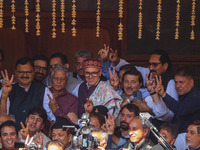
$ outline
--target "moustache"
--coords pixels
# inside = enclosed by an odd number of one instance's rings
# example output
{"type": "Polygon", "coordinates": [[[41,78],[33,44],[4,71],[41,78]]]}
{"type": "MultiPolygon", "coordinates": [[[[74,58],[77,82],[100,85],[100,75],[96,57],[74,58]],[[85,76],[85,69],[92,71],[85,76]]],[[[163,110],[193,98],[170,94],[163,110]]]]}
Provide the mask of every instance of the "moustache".
{"type": "Polygon", "coordinates": [[[31,77],[26,77],[22,76],[19,78],[24,79],[29,79],[31,77]]]}
{"type": "Polygon", "coordinates": [[[121,128],[125,130],[128,130],[129,128],[129,124],[127,122],[123,121],[121,121],[120,124],[121,128]],[[122,124],[125,124],[125,126],[123,125],[122,127],[122,124]]]}
{"type": "Polygon", "coordinates": [[[126,90],[133,90],[133,88],[129,87],[127,87],[126,90]]]}
{"type": "Polygon", "coordinates": [[[35,72],[35,75],[39,75],[44,76],[44,74],[39,72],[35,72]]]}

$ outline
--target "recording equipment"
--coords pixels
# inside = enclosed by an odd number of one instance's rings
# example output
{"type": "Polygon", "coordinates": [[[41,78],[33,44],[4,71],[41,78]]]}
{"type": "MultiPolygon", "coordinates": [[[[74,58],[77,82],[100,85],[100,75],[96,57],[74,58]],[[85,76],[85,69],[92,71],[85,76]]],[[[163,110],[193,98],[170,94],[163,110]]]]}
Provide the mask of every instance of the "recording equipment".
{"type": "Polygon", "coordinates": [[[135,100],[142,101],[142,93],[139,91],[135,91],[137,92],[133,92],[133,95],[135,100]]]}
{"type": "Polygon", "coordinates": [[[84,113],[81,118],[80,124],[81,122],[82,126],[78,129],[76,129],[75,126],[63,126],[63,129],[67,130],[65,129],[70,128],[74,128],[76,132],[77,133],[73,136],[72,141],[72,143],[71,144],[73,149],[79,149],[84,150],[89,149],[93,150],[98,147],[100,143],[98,139],[95,137],[94,137],[90,134],[92,131],[92,130],[89,125],[90,125],[90,123],[89,114],[84,113]]]}
{"type": "Polygon", "coordinates": [[[154,135],[161,143],[164,149],[165,148],[167,150],[174,150],[176,149],[172,147],[160,133],[157,129],[149,120],[151,116],[148,112],[144,112],[146,113],[141,113],[139,114],[141,122],[149,128],[150,130],[154,135]]]}

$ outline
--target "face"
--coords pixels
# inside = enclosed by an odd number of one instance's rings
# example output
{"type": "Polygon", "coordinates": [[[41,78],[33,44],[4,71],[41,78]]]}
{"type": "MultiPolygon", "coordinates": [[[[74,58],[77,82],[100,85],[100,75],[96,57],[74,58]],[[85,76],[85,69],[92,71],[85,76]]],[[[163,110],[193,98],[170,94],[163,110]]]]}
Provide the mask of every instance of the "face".
{"type": "Polygon", "coordinates": [[[41,60],[35,60],[34,63],[34,68],[35,76],[35,80],[39,81],[40,82],[44,80],[47,75],[47,69],[48,71],[47,64],[45,61],[41,60]]]}
{"type": "Polygon", "coordinates": [[[52,78],[52,86],[55,91],[63,91],[65,88],[67,82],[67,78],[66,73],[64,70],[56,70],[54,73],[53,77],[52,78]]]}
{"type": "Polygon", "coordinates": [[[58,57],[54,57],[56,58],[52,58],[50,61],[49,65],[50,69],[50,74],[55,66],[56,65],[63,65],[61,59],[58,57]]]}
{"type": "Polygon", "coordinates": [[[160,55],[159,55],[154,54],[150,56],[149,61],[149,69],[151,70],[155,70],[156,71],[158,75],[162,75],[167,69],[168,68],[168,64],[167,63],[163,64],[161,63],[160,59],[160,55]]]}
{"type": "Polygon", "coordinates": [[[79,75],[82,76],[84,75],[83,65],[83,61],[87,59],[88,58],[78,57],[77,57],[75,61],[76,65],[76,70],[79,75]]]}
{"type": "Polygon", "coordinates": [[[187,130],[186,138],[186,142],[190,149],[196,149],[200,147],[200,136],[197,132],[197,125],[189,125],[189,126],[187,130]]]}
{"type": "Polygon", "coordinates": [[[126,76],[125,74],[124,80],[123,84],[124,82],[124,90],[127,96],[131,96],[133,93],[134,92],[138,91],[141,87],[142,85],[142,83],[139,83],[139,76],[138,76],[127,74],[126,76]]]}
{"type": "Polygon", "coordinates": [[[14,150],[15,148],[14,149],[14,144],[17,140],[17,134],[15,128],[11,126],[6,126],[2,128],[1,131],[2,132],[1,135],[1,142],[4,148],[8,150],[14,150]]]}
{"type": "Polygon", "coordinates": [[[99,121],[97,118],[98,117],[90,117],[90,121],[91,121],[90,127],[94,129],[98,129],[101,128],[99,121]]]}
{"type": "Polygon", "coordinates": [[[102,72],[100,68],[86,68],[84,69],[85,73],[84,71],[85,78],[87,82],[89,85],[90,86],[94,86],[98,81],[101,75],[101,71],[102,72]]]}
{"type": "Polygon", "coordinates": [[[48,150],[62,150],[64,149],[60,146],[56,145],[49,145],[47,149],[48,150]]]}
{"type": "Polygon", "coordinates": [[[13,119],[8,115],[0,115],[0,125],[6,121],[11,120],[13,119]]]}
{"type": "Polygon", "coordinates": [[[131,122],[129,128],[130,126],[129,136],[132,143],[133,141],[134,145],[136,145],[142,141],[145,140],[146,136],[147,136],[148,130],[143,128],[143,125],[141,121],[139,120],[141,119],[133,119],[131,122]]]}
{"type": "Polygon", "coordinates": [[[96,131],[91,133],[93,137],[97,137],[95,138],[99,139],[100,143],[100,148],[101,146],[104,150],[107,145],[107,141],[106,143],[105,141],[102,137],[104,136],[102,135],[103,133],[96,131]]]}
{"type": "Polygon", "coordinates": [[[175,75],[177,76],[174,77],[175,83],[175,87],[178,94],[179,95],[184,95],[190,91],[193,87],[194,85],[194,80],[192,79],[180,76],[175,75]]]}
{"type": "Polygon", "coordinates": [[[26,125],[28,122],[28,126],[29,134],[33,134],[32,135],[36,134],[36,132],[40,132],[43,128],[44,126],[43,119],[37,114],[30,114],[28,118],[26,118],[26,123],[25,121],[26,125]]]}
{"type": "Polygon", "coordinates": [[[29,85],[30,87],[30,85],[34,78],[34,74],[33,67],[30,63],[28,63],[24,65],[18,64],[15,71],[15,76],[19,84],[25,88],[27,88],[29,85]]]}
{"type": "Polygon", "coordinates": [[[135,113],[134,112],[130,112],[127,108],[124,108],[121,113],[120,121],[120,125],[123,130],[128,130],[129,129],[129,125],[130,123],[133,119],[135,117],[135,113]]]}
{"type": "Polygon", "coordinates": [[[63,143],[65,149],[69,147],[71,143],[72,138],[72,134],[71,134],[68,136],[66,131],[64,131],[61,129],[53,129],[52,132],[52,139],[53,141],[57,140],[61,142],[62,143],[63,143]]]}
{"type": "MultiPolygon", "coordinates": [[[[172,139],[172,137],[171,133],[164,129],[162,129],[161,128],[160,133],[166,140],[170,145],[174,145],[173,144],[175,141],[175,139],[172,139]]],[[[160,143],[160,141],[158,140],[159,145],[160,143]]],[[[164,142],[164,141],[163,140],[163,142],[164,142]]]]}

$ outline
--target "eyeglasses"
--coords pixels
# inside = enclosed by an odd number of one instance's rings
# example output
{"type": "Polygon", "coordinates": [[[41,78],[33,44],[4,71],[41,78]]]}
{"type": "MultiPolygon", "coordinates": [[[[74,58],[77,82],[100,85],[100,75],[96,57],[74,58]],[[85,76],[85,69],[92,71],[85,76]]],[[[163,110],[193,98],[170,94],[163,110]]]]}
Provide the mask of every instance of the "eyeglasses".
{"type": "Polygon", "coordinates": [[[58,81],[62,82],[66,81],[66,78],[62,78],[54,77],[52,78],[57,82],[58,81]]]}
{"type": "Polygon", "coordinates": [[[30,74],[34,71],[17,71],[19,75],[20,74],[30,74]]]}
{"type": "Polygon", "coordinates": [[[91,75],[94,77],[96,77],[100,71],[100,70],[97,72],[84,72],[85,77],[89,77],[91,75]]]}
{"type": "Polygon", "coordinates": [[[44,67],[37,65],[35,66],[34,67],[34,68],[40,70],[41,69],[45,71],[47,71],[47,67],[44,67]]]}
{"type": "Polygon", "coordinates": [[[147,63],[149,67],[152,66],[155,68],[160,64],[161,64],[161,62],[157,63],[151,63],[149,62],[147,63]]]}

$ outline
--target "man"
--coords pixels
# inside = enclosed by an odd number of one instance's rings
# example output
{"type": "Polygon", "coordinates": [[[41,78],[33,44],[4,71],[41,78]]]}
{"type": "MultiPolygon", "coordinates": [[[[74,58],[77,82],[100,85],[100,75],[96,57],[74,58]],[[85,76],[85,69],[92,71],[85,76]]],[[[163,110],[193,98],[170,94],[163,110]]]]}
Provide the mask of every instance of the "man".
{"type": "Polygon", "coordinates": [[[15,122],[15,119],[13,115],[1,114],[0,115],[0,125],[6,121],[11,120],[15,122]]]}
{"type": "MultiPolygon", "coordinates": [[[[166,123],[162,124],[160,131],[160,133],[165,139],[174,149],[174,150],[176,149],[173,144],[174,144],[175,141],[178,135],[178,130],[176,126],[174,124],[170,123],[166,123]]],[[[152,150],[165,150],[165,149],[162,145],[160,141],[158,139],[158,143],[160,143],[152,147],[152,150]]],[[[164,140],[163,142],[165,143],[164,140]]]]}
{"type": "MultiPolygon", "coordinates": [[[[17,82],[18,83],[12,84],[13,80],[13,75],[9,81],[7,70],[6,72],[5,72],[2,91],[1,98],[1,107],[0,112],[3,113],[7,113],[12,114],[15,116],[16,122],[20,127],[20,122],[24,122],[26,118],[27,114],[30,109],[35,107],[38,106],[43,106],[43,99],[48,99],[47,94],[51,92],[42,84],[38,82],[33,82],[34,76],[33,66],[31,63],[31,59],[27,57],[24,57],[17,60],[15,67],[15,75],[17,82]]],[[[49,118],[53,118],[49,116],[52,115],[48,113],[49,118]]]]}
{"type": "Polygon", "coordinates": [[[0,130],[0,141],[2,144],[2,150],[15,150],[15,141],[16,143],[19,139],[18,138],[17,125],[15,124],[16,123],[10,120],[7,120],[9,121],[5,121],[2,125],[1,123],[0,130]]]}
{"type": "Polygon", "coordinates": [[[104,116],[98,113],[93,113],[91,114],[90,115],[90,127],[93,129],[101,129],[99,128],[104,129],[105,129],[105,121],[104,116]]]}
{"type": "Polygon", "coordinates": [[[196,120],[189,124],[188,129],[187,127],[186,142],[189,148],[189,150],[200,150],[200,132],[199,134],[200,130],[199,132],[200,124],[200,120],[198,120],[200,119],[196,120]]]}
{"type": "Polygon", "coordinates": [[[57,141],[51,141],[46,145],[48,145],[47,148],[47,150],[63,150],[64,148],[63,144],[61,142],[57,141]]]}
{"type": "Polygon", "coordinates": [[[87,50],[80,50],[76,52],[75,57],[76,70],[73,74],[73,77],[77,79],[78,79],[79,83],[81,83],[85,81],[85,79],[83,67],[83,61],[90,58],[94,58],[93,55],[93,53],[87,50]]]}
{"type": "Polygon", "coordinates": [[[143,125],[139,117],[135,117],[130,123],[129,127],[130,127],[129,135],[131,143],[129,143],[128,148],[128,150],[148,150],[152,148],[153,144],[148,138],[149,130],[147,126],[143,125]]]}
{"type": "MultiPolygon", "coordinates": [[[[51,56],[49,60],[49,65],[50,71],[49,69],[50,73],[51,73],[53,69],[56,65],[63,65],[68,69],[69,69],[69,65],[67,57],[61,53],[55,53],[52,55],[51,56]]],[[[78,80],[71,76],[73,75],[69,72],[68,73],[68,81],[66,85],[66,89],[70,94],[74,88],[79,84],[78,80]]],[[[52,82],[51,84],[51,78],[49,75],[45,80],[45,85],[47,86],[51,86],[52,82]]]]}
{"type": "Polygon", "coordinates": [[[44,82],[44,80],[47,76],[48,66],[48,58],[46,56],[42,55],[35,55],[32,59],[34,67],[35,76],[34,80],[40,82],[44,82]]]}
{"type": "Polygon", "coordinates": [[[91,134],[92,136],[97,138],[99,141],[99,146],[94,150],[105,150],[105,149],[107,145],[108,137],[108,133],[101,129],[95,129],[91,134]]]}
{"type": "Polygon", "coordinates": [[[194,78],[192,73],[190,69],[186,67],[180,67],[175,73],[175,79],[174,77],[176,90],[179,96],[179,100],[178,102],[166,93],[162,84],[158,85],[157,86],[156,91],[162,98],[162,99],[170,110],[174,112],[175,116],[174,115],[173,121],[177,126],[179,129],[179,133],[187,132],[186,131],[188,126],[190,122],[200,118],[200,92],[196,86],[194,84],[194,78]]]}
{"type": "Polygon", "coordinates": [[[48,113],[49,110],[50,112],[49,107],[53,113],[56,117],[59,116],[65,117],[65,118],[69,119],[67,115],[71,112],[77,115],[78,111],[78,99],[73,95],[66,91],[66,84],[68,80],[67,76],[68,72],[67,68],[65,66],[57,65],[53,68],[51,75],[52,86],[49,90],[53,93],[53,97],[52,98],[49,94],[49,99],[48,101],[44,101],[45,109],[46,109],[48,113]]]}
{"type": "Polygon", "coordinates": [[[72,150],[71,145],[72,139],[73,133],[72,135],[73,131],[72,133],[73,129],[71,128],[67,128],[65,132],[63,129],[63,125],[73,125],[65,118],[61,117],[57,117],[56,120],[56,121],[53,125],[51,129],[52,131],[52,141],[60,141],[64,146],[64,150],[72,150]]]}
{"type": "Polygon", "coordinates": [[[47,115],[45,110],[41,107],[35,107],[31,109],[30,109],[27,115],[25,123],[26,125],[26,129],[25,126],[21,122],[22,128],[19,133],[19,137],[24,141],[25,141],[28,134],[30,138],[33,137],[34,137],[33,139],[35,143],[39,142],[40,138],[44,137],[43,138],[43,143],[39,143],[44,147],[45,147],[47,142],[51,140],[45,135],[42,132],[43,129],[46,121],[47,121],[47,115]]]}
{"type": "Polygon", "coordinates": [[[110,84],[104,81],[100,81],[101,71],[102,73],[101,66],[101,62],[97,59],[86,59],[83,63],[84,73],[86,81],[77,86],[73,93],[78,97],[79,103],[78,116],[81,117],[85,110],[83,105],[88,101],[85,99],[88,99],[93,102],[94,106],[99,105],[103,105],[108,108],[109,112],[113,114],[114,114],[115,119],[117,117],[120,109],[120,105],[122,101],[121,97],[120,97],[110,85],[110,84]]]}

